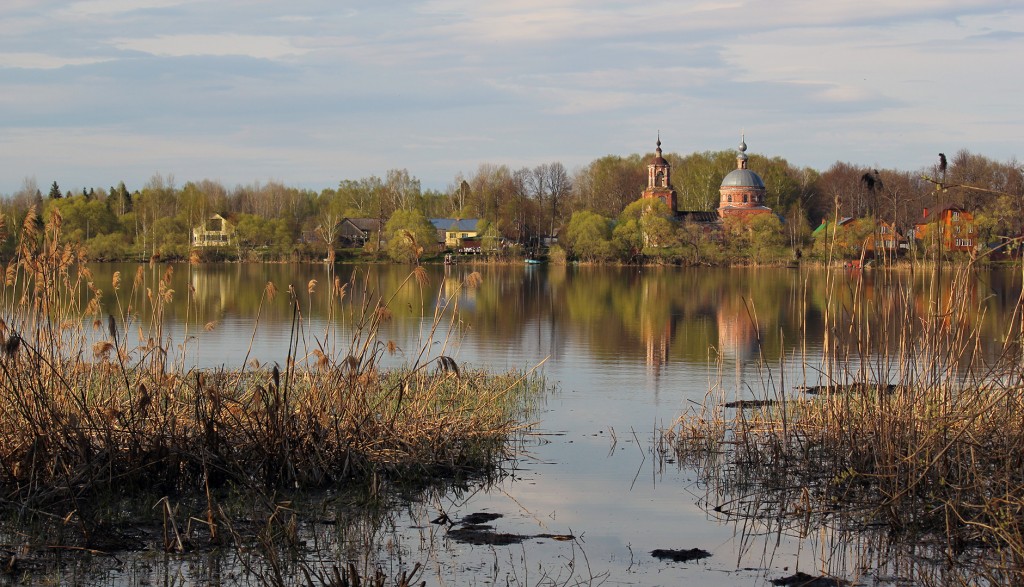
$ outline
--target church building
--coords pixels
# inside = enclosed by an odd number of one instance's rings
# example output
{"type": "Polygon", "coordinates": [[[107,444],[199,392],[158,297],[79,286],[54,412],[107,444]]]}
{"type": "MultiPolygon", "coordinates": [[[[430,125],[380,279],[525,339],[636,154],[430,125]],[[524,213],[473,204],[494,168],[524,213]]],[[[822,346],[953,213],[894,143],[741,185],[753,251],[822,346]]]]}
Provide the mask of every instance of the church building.
{"type": "Polygon", "coordinates": [[[720,186],[720,202],[716,211],[678,211],[677,206],[677,194],[671,184],[671,165],[663,158],[659,133],[655,155],[648,166],[648,185],[641,195],[643,199],[656,198],[665,203],[678,219],[706,223],[716,223],[731,217],[749,217],[761,214],[771,214],[771,209],[765,205],[766,189],[761,177],[748,167],[747,146],[743,137],[738,148],[737,168],[726,175],[720,186]]]}
{"type": "Polygon", "coordinates": [[[642,198],[652,198],[659,199],[668,206],[669,210],[675,212],[677,208],[677,193],[671,186],[671,167],[667,160],[663,159],[659,132],[655,155],[648,166],[648,186],[642,193],[642,198]]]}
{"type": "Polygon", "coordinates": [[[769,214],[772,210],[765,205],[766,188],[760,176],[748,168],[747,144],[742,136],[738,149],[737,168],[725,176],[720,187],[720,203],[718,209],[718,213],[721,218],[739,216],[748,217],[760,214],[769,214]]]}

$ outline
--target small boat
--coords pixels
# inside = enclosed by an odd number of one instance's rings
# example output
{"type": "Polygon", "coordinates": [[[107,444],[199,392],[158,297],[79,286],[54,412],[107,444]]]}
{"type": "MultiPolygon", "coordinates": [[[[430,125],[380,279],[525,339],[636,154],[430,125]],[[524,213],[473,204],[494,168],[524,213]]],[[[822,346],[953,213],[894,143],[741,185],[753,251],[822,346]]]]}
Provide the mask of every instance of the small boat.
{"type": "Polygon", "coordinates": [[[527,258],[525,261],[526,264],[531,265],[536,265],[543,264],[545,261],[541,259],[535,258],[527,258]]]}

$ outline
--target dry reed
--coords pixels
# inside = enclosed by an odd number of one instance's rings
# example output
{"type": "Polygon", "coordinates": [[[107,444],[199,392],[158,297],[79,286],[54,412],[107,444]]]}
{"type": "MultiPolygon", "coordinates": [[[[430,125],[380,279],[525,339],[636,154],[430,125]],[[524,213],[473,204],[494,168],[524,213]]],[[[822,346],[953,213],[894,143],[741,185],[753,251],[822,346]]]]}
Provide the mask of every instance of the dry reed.
{"type": "Polygon", "coordinates": [[[824,375],[822,385],[800,388],[794,393],[766,387],[762,401],[727,409],[723,396],[712,392],[702,410],[682,415],[666,436],[677,459],[699,469],[709,489],[709,507],[718,515],[743,522],[746,534],[777,532],[802,538],[832,531],[838,542],[823,550],[824,568],[859,541],[868,560],[859,560],[852,568],[894,567],[909,580],[923,584],[1021,584],[1024,580],[1024,370],[1021,359],[1020,301],[1000,349],[987,348],[980,332],[984,302],[968,294],[976,277],[967,265],[932,287],[928,307],[920,308],[909,284],[893,274],[876,274],[873,286],[887,288],[886,296],[868,296],[862,280],[845,293],[832,282],[820,365],[809,365],[824,375]]]}
{"type": "MultiPolygon", "coordinates": [[[[102,290],[93,283],[82,252],[74,243],[62,243],[57,208],[43,225],[33,209],[21,227],[16,257],[5,267],[6,284],[0,295],[0,486],[3,502],[30,518],[37,514],[76,531],[61,540],[96,548],[113,507],[100,506],[123,499],[140,500],[163,517],[165,550],[183,550],[185,542],[172,503],[201,496],[203,512],[182,521],[190,526],[200,520],[212,544],[231,536],[231,520],[217,497],[226,493],[266,496],[268,516],[274,516],[276,491],[354,486],[379,488],[382,483],[422,486],[440,479],[491,474],[510,453],[509,438],[524,427],[525,410],[540,380],[526,373],[491,374],[459,367],[452,357],[420,357],[405,369],[383,370],[378,361],[393,343],[377,340],[378,328],[391,312],[384,298],[345,299],[346,286],[336,281],[331,288],[319,288],[311,280],[302,295],[290,286],[288,302],[293,310],[292,334],[282,370],[278,365],[232,370],[189,369],[170,359],[170,344],[163,331],[165,311],[174,296],[169,265],[154,282],[148,282],[141,266],[128,292],[122,292],[119,272],[112,283],[117,313],[103,320],[102,290]],[[347,344],[332,343],[342,329],[323,334],[315,353],[305,352],[304,309],[320,297],[353,331],[347,344]],[[136,323],[139,305],[147,304],[148,323],[136,323]],[[102,332],[102,340],[89,344],[88,328],[102,332]],[[129,343],[131,330],[138,332],[138,344],[129,343]]],[[[275,300],[277,287],[268,282],[261,305],[275,300]]],[[[426,285],[415,271],[407,283],[426,285]]]]}

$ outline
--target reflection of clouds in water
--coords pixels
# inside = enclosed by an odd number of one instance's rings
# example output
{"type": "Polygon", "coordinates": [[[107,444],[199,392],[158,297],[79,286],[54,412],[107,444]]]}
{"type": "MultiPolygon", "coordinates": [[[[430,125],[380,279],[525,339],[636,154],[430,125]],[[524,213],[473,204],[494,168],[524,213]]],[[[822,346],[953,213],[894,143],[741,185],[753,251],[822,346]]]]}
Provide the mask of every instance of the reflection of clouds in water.
{"type": "MultiPolygon", "coordinates": [[[[771,539],[742,551],[732,525],[711,519],[697,504],[706,497],[691,471],[658,471],[651,452],[656,430],[670,427],[679,414],[737,393],[741,399],[760,396],[775,384],[790,392],[807,374],[811,386],[820,382],[814,357],[820,355],[822,285],[810,280],[810,291],[801,294],[802,278],[795,272],[734,271],[661,271],[636,280],[616,269],[575,273],[569,269],[523,274],[521,269],[486,267],[480,289],[462,293],[463,276],[432,273],[431,286],[424,289],[425,307],[432,308],[438,295],[456,294],[464,311],[446,349],[442,347],[449,330],[445,322],[427,351],[432,357],[443,352],[465,366],[526,370],[546,360],[539,370],[556,389],[546,394],[535,415],[543,432],[565,434],[527,439],[526,449],[537,461],[525,458],[516,478],[455,506],[461,515],[483,510],[507,514],[495,526],[504,532],[579,535],[595,572],[612,571],[612,583],[677,584],[686,581],[717,585],[746,582],[733,573],[737,565],[764,569],[816,568],[812,546],[784,541],[778,553],[771,539]],[[673,565],[649,559],[652,548],[695,548],[710,550],[715,556],[697,565],[673,565]],[[800,319],[806,311],[809,365],[800,364],[800,319]],[[761,365],[753,316],[757,317],[766,345],[766,361],[761,365]],[[612,450],[612,429],[619,440],[612,450]],[[760,561],[765,552],[776,558],[760,561]]],[[[283,285],[273,308],[263,308],[251,355],[264,364],[284,364],[292,325],[285,285],[319,279],[321,293],[330,279],[308,267],[296,267],[296,274],[269,274],[280,267],[220,267],[201,283],[198,323],[189,327],[188,363],[212,367],[240,367],[253,333],[255,308],[268,277],[283,285]],[[206,313],[215,313],[216,329],[205,332],[206,313]]],[[[395,356],[382,355],[384,365],[393,366],[415,359],[431,321],[419,315],[420,292],[414,291],[394,307],[394,319],[381,327],[379,341],[394,340],[403,351],[395,356]]],[[[325,344],[329,353],[340,358],[347,354],[353,331],[350,318],[339,322],[328,339],[318,305],[305,315],[303,353],[325,344]]],[[[568,545],[547,540],[524,543],[529,562],[555,564],[572,553],[568,545]]],[[[373,289],[386,292],[408,274],[407,268],[373,269],[373,289]]],[[[184,311],[178,310],[166,327],[175,344],[182,343],[184,311]]],[[[485,548],[456,545],[460,557],[469,552],[493,554],[485,548]]],[[[1016,297],[1015,293],[989,315],[1003,316],[1016,297]]],[[[504,561],[513,549],[498,549],[504,561]]]]}

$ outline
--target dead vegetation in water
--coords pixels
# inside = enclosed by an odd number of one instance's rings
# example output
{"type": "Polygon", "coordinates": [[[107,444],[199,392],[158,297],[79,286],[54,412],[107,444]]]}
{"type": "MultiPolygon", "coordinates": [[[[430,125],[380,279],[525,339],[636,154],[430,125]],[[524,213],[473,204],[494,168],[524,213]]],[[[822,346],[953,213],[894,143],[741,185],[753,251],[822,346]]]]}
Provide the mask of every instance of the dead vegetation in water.
{"type": "MultiPolygon", "coordinates": [[[[382,369],[379,361],[396,346],[378,338],[379,326],[390,318],[389,299],[367,294],[355,301],[347,296],[349,287],[336,279],[330,287],[279,288],[268,282],[261,304],[287,303],[292,314],[292,332],[279,366],[248,362],[236,369],[185,369],[164,330],[164,317],[175,295],[192,295],[171,289],[172,266],[165,267],[154,282],[141,268],[129,285],[117,273],[109,287],[94,283],[78,245],[61,242],[58,210],[43,224],[32,209],[20,228],[16,256],[7,264],[0,306],[0,503],[26,529],[38,523],[49,544],[97,551],[128,550],[136,543],[158,541],[168,553],[194,549],[198,534],[211,546],[255,539],[269,527],[268,544],[279,544],[296,522],[282,502],[281,492],[357,486],[377,495],[386,486],[414,486],[493,474],[510,453],[509,439],[526,427],[529,402],[543,383],[529,373],[490,374],[467,368],[445,354],[429,356],[426,343],[414,361],[399,369],[382,369]],[[327,308],[328,329],[307,343],[305,314],[314,302],[327,308]],[[258,503],[253,525],[243,523],[228,501],[239,496],[258,503]],[[140,518],[162,535],[141,530],[140,518]],[[118,309],[104,315],[104,294],[109,306],[118,309]]],[[[458,291],[441,298],[428,339],[456,321],[458,291]]],[[[425,272],[415,269],[401,287],[427,287],[425,272]]],[[[475,274],[462,287],[475,286],[475,274]]]]}
{"type": "Polygon", "coordinates": [[[791,392],[766,388],[764,400],[741,405],[744,409],[724,410],[725,398],[712,393],[703,409],[682,416],[666,436],[678,461],[697,467],[708,490],[707,506],[715,515],[740,523],[745,537],[775,533],[822,540],[823,566],[846,565],[856,573],[883,567],[920,584],[1020,584],[1024,579],[1024,366],[1021,341],[1022,304],[1018,301],[1015,318],[1006,328],[1003,344],[992,353],[980,333],[984,303],[952,292],[967,292],[974,278],[968,266],[932,292],[934,304],[923,310],[915,306],[911,293],[895,282],[891,304],[862,298],[855,291],[850,304],[836,305],[828,316],[822,364],[813,367],[823,374],[823,384],[791,392]],[[844,554],[852,544],[861,559],[851,564],[844,554]]]}

